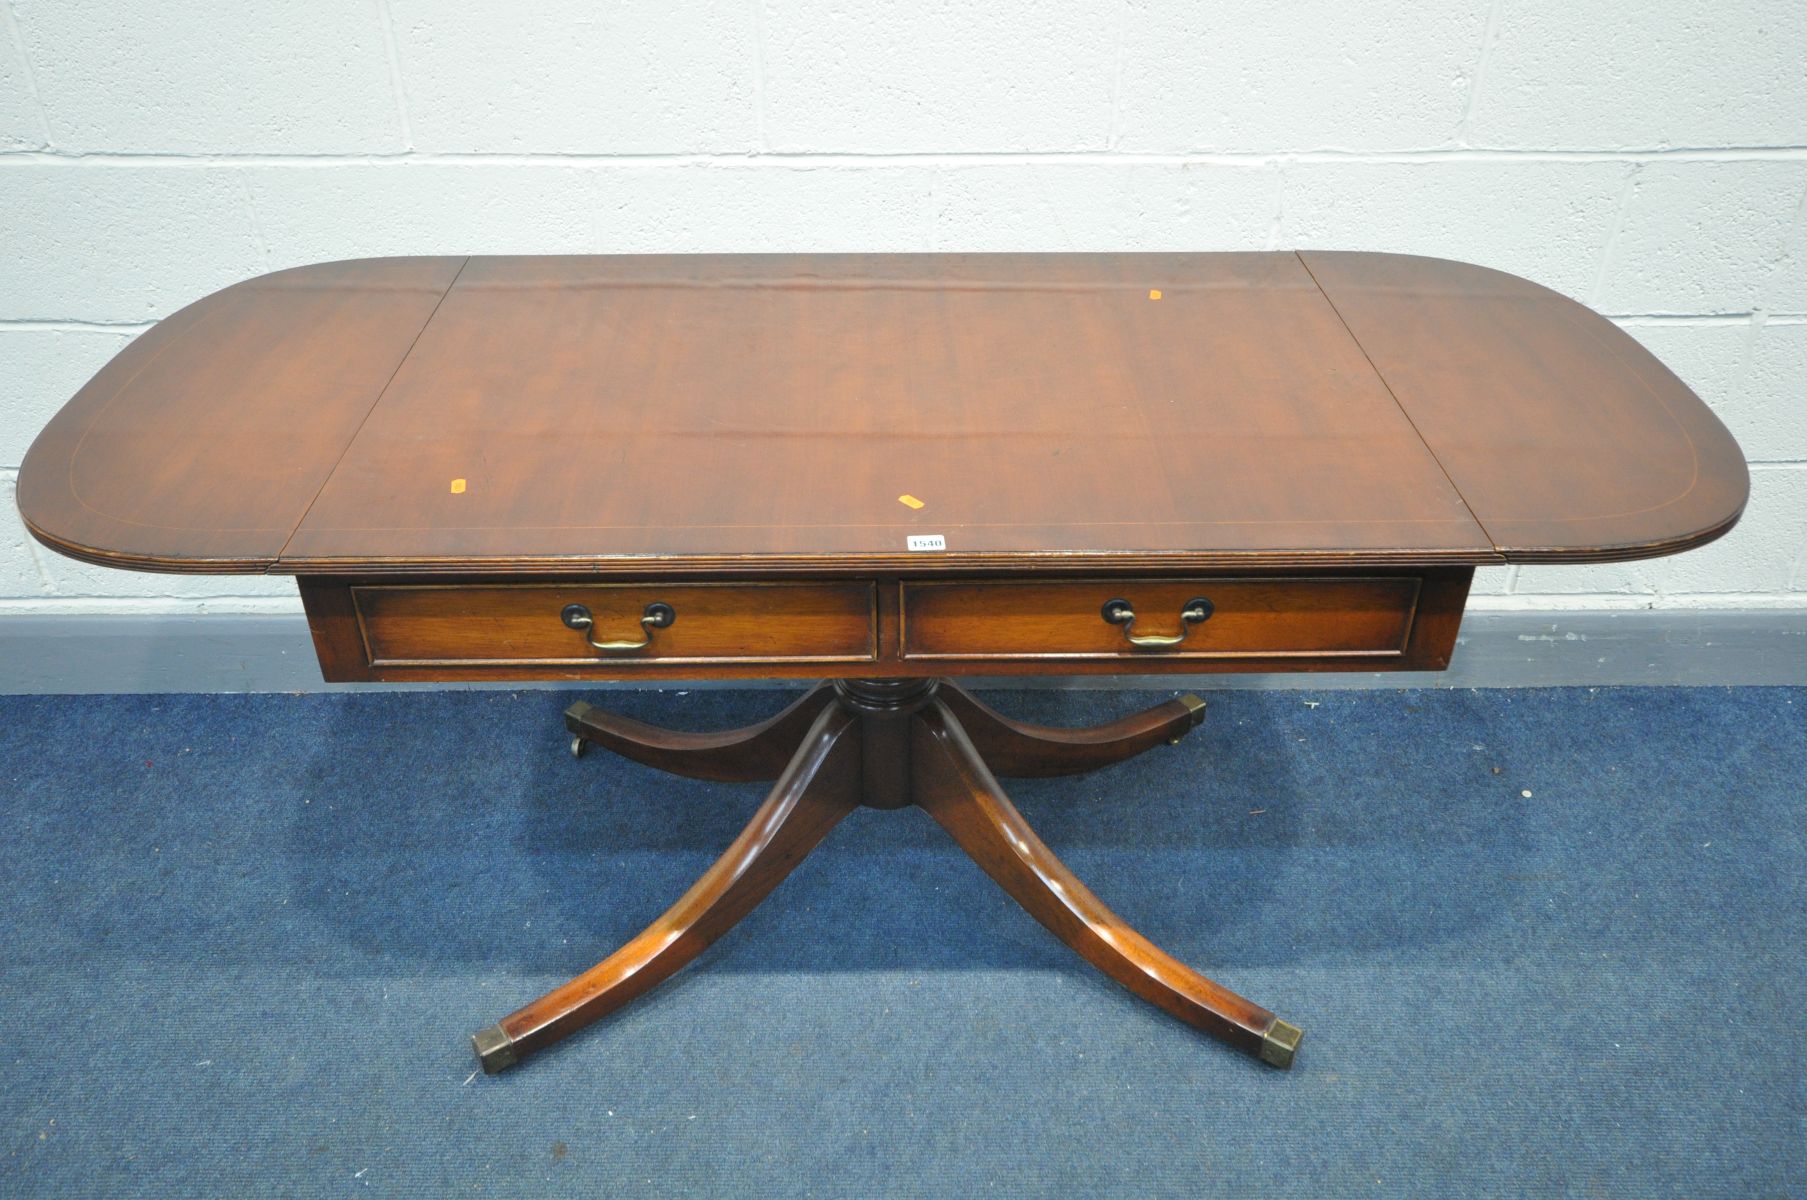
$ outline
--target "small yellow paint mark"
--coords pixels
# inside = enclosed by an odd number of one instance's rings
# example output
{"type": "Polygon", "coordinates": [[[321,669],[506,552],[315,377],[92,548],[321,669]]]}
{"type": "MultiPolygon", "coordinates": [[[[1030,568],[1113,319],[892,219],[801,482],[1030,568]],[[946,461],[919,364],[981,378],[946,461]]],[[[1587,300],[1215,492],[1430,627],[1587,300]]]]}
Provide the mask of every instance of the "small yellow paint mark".
{"type": "Polygon", "coordinates": [[[1163,299],[1163,292],[1158,289],[1151,289],[1148,294],[1149,300],[1157,301],[1163,299]]]}
{"type": "Polygon", "coordinates": [[[461,494],[466,491],[467,481],[463,478],[452,479],[450,486],[450,490],[451,494],[461,494]]]}
{"type": "Polygon", "coordinates": [[[899,502],[913,509],[921,509],[925,507],[925,503],[912,495],[905,494],[898,497],[899,502]]]}

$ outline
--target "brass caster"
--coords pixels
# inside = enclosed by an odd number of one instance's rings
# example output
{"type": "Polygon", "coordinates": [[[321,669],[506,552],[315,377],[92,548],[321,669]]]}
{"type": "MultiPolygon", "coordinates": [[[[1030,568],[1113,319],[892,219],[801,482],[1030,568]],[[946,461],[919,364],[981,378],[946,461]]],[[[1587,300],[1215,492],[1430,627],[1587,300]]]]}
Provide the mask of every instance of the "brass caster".
{"type": "Polygon", "coordinates": [[[513,1042],[499,1024],[487,1028],[472,1036],[472,1046],[485,1073],[494,1075],[514,1065],[518,1060],[513,1042]]]}
{"type": "Polygon", "coordinates": [[[581,759],[589,746],[586,740],[580,736],[573,736],[569,748],[571,756],[575,759],[581,759]]]}
{"type": "Polygon", "coordinates": [[[1298,1046],[1302,1038],[1302,1030],[1282,1020],[1276,1019],[1264,1035],[1259,1054],[1261,1061],[1283,1070],[1291,1067],[1298,1046]]]}
{"type": "MultiPolygon", "coordinates": [[[[1206,705],[1202,699],[1192,694],[1186,694],[1178,697],[1179,701],[1190,710],[1187,731],[1200,725],[1205,717],[1206,705]]],[[[1177,745],[1184,736],[1184,732],[1168,739],[1168,745],[1177,745]]]]}

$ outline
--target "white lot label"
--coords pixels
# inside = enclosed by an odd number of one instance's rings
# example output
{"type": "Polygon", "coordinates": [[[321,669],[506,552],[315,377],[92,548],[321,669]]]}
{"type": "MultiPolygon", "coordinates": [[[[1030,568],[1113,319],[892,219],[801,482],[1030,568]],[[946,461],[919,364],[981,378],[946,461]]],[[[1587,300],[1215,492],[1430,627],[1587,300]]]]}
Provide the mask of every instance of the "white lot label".
{"type": "Polygon", "coordinates": [[[925,551],[946,551],[946,540],[944,535],[907,535],[907,549],[912,552],[925,551]]]}

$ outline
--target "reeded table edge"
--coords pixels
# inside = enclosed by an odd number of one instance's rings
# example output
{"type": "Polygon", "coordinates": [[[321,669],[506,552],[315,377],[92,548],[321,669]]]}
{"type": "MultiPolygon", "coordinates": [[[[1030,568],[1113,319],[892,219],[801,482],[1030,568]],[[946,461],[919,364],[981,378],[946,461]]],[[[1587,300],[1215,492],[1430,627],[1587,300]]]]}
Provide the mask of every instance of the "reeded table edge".
{"type": "Polygon", "coordinates": [[[1502,561],[1515,564],[1551,563],[1596,564],[1636,561],[1678,554],[1710,544],[1729,533],[1741,519],[1748,504],[1748,484],[1745,500],[1734,513],[1721,522],[1687,536],[1650,542],[1609,545],[1592,550],[1569,547],[1523,547],[1503,552],[1502,561]]]}
{"type": "Polygon", "coordinates": [[[39,543],[64,556],[81,562],[104,567],[165,574],[271,574],[277,560],[260,557],[179,558],[136,554],[90,547],[56,537],[41,529],[21,507],[20,516],[23,526],[39,543]]]}
{"type": "Polygon", "coordinates": [[[269,573],[326,576],[372,574],[460,574],[524,576],[570,574],[688,574],[939,575],[955,571],[967,573],[1095,570],[1120,573],[1127,570],[1244,569],[1251,567],[1308,567],[1501,564],[1505,559],[1462,551],[1276,553],[1265,551],[1172,553],[1000,552],[977,554],[936,553],[727,556],[582,556],[511,559],[464,557],[441,559],[356,559],[280,560],[269,573]]]}
{"type": "Polygon", "coordinates": [[[168,574],[248,574],[350,576],[508,575],[512,576],[607,575],[909,575],[1142,570],[1169,571],[1229,569],[1432,566],[1491,566],[1530,563],[1600,564],[1663,557],[1704,546],[1727,534],[1742,516],[1743,508],[1715,526],[1678,538],[1581,550],[1570,547],[1537,547],[1485,554],[1464,551],[1322,552],[1219,551],[1142,553],[1030,552],[840,555],[703,556],[576,556],[497,559],[476,557],[315,559],[182,558],[136,555],[83,546],[51,536],[24,517],[26,528],[38,542],[67,557],[98,566],[168,574]]]}

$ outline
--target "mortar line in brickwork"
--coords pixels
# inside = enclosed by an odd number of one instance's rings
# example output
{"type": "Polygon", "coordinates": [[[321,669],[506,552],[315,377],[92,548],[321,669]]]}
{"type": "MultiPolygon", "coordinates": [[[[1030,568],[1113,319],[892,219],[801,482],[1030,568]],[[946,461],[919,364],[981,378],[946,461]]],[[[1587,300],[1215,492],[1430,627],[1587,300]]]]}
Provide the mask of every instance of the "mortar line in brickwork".
{"type": "Polygon", "coordinates": [[[1586,295],[1578,298],[1597,311],[1613,267],[1615,255],[1625,226],[1643,164],[1633,164],[1620,182],[1618,195],[1614,204],[1612,225],[1605,244],[1601,252],[1595,277],[1586,295]]]}
{"type": "Polygon", "coordinates": [[[40,127],[44,146],[51,147],[53,140],[47,110],[42,101],[35,76],[34,68],[24,42],[23,32],[19,24],[12,0],[0,0],[0,26],[4,26],[6,35],[12,43],[15,55],[20,63],[25,85],[40,127]]]}
{"type": "Polygon", "coordinates": [[[1106,151],[956,152],[919,153],[834,151],[647,153],[544,152],[526,153],[468,152],[252,153],[26,150],[0,153],[0,166],[44,165],[211,167],[332,167],[438,165],[647,167],[804,168],[841,164],[866,167],[1093,165],[1263,167],[1281,164],[1405,165],[1439,163],[1541,162],[1572,163],[1683,161],[1726,163],[1807,161],[1807,145],[1528,150],[1466,147],[1360,151],[1331,149],[1149,153],[1118,153],[1106,151]]]}
{"type": "MultiPolygon", "coordinates": [[[[1786,262],[1807,251],[1807,187],[1803,187],[1794,215],[1784,239],[1780,252],[1772,262],[1786,262]]],[[[1759,278],[1759,290],[1756,305],[1759,324],[1775,322],[1776,318],[1767,302],[1774,289],[1783,285],[1785,275],[1772,269],[1759,278]]]]}
{"type": "Polygon", "coordinates": [[[1484,81],[1493,43],[1497,40],[1501,6],[1500,0],[1493,0],[1489,7],[1476,60],[1475,70],[1469,82],[1469,87],[1457,132],[1457,142],[1464,147],[1468,146],[1473,113],[1484,81]]]}
{"type": "Polygon", "coordinates": [[[1128,46],[1128,28],[1132,13],[1132,0],[1124,0],[1117,8],[1113,30],[1112,62],[1108,88],[1108,109],[1104,145],[1106,152],[1113,152],[1117,149],[1121,136],[1122,88],[1127,64],[1128,46]]]}
{"type": "Polygon", "coordinates": [[[749,0],[752,11],[754,71],[753,76],[756,152],[763,153],[769,148],[767,117],[767,84],[766,80],[767,46],[764,0],[749,0]]]}
{"type": "Polygon", "coordinates": [[[140,333],[152,327],[157,322],[92,320],[64,318],[0,318],[0,330],[22,331],[69,332],[100,332],[125,335],[140,333]]]}
{"type": "MultiPolygon", "coordinates": [[[[113,320],[103,318],[37,317],[0,317],[0,331],[37,332],[76,332],[134,335],[152,328],[157,321],[113,320]]],[[[1602,314],[1615,323],[1639,328],[1660,327],[1736,327],[1752,323],[1757,314],[1747,311],[1728,313],[1610,313],[1602,314]]],[[[1764,324],[1768,326],[1792,326],[1807,324],[1807,313],[1764,313],[1764,324]]]]}
{"type": "Polygon", "coordinates": [[[1627,612],[1658,611],[1670,614],[1725,612],[1756,610],[1772,612],[1799,612],[1802,593],[1783,590],[1759,592],[1644,591],[1640,592],[1523,592],[1514,594],[1471,595],[1467,605],[1468,615],[1483,613],[1532,615],[1547,614],[1552,620],[1593,612],[1627,612]]]}
{"type": "Polygon", "coordinates": [[[394,23],[390,0],[376,0],[377,14],[384,42],[386,58],[402,142],[409,152],[414,151],[415,145],[401,69],[398,42],[394,32],[394,23]]]}
{"type": "MultiPolygon", "coordinates": [[[[1616,324],[1640,327],[1720,327],[1741,326],[1756,323],[1760,314],[1756,309],[1732,312],[1710,313],[1601,313],[1616,324]]],[[[1761,315],[1763,324],[1799,324],[1807,321],[1807,315],[1767,313],[1761,315]]]]}
{"type": "Polygon", "coordinates": [[[47,592],[39,596],[0,598],[0,615],[48,615],[81,616],[130,615],[161,616],[303,615],[299,597],[219,593],[204,595],[157,594],[133,596],[81,595],[47,592]]]}

